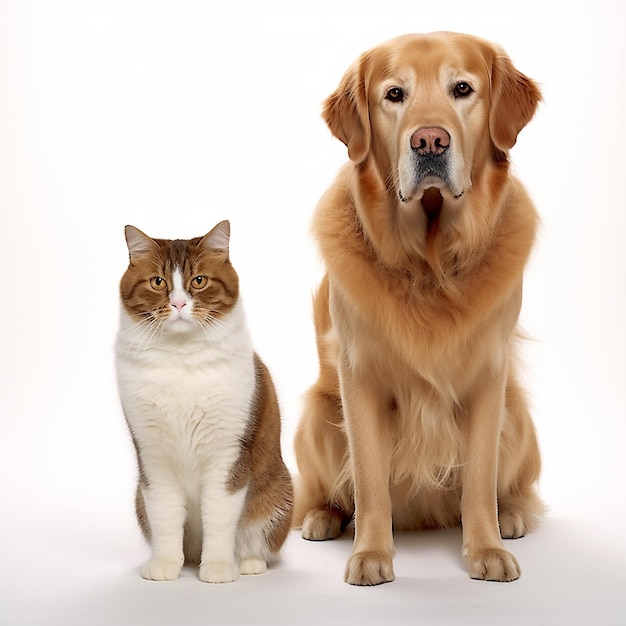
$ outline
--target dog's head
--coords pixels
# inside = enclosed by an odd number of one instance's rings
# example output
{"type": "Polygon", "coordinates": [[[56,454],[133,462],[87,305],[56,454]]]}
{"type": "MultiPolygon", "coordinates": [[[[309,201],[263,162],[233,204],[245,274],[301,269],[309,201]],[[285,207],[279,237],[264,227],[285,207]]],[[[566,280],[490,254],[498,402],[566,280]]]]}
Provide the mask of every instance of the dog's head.
{"type": "Polygon", "coordinates": [[[372,158],[385,185],[404,204],[432,194],[440,198],[459,199],[472,185],[472,179],[482,171],[481,163],[506,161],[508,150],[516,143],[517,135],[533,116],[541,96],[535,83],[517,70],[499,47],[476,37],[453,33],[433,33],[426,35],[408,35],[394,39],[363,54],[344,76],[336,90],[325,102],[323,116],[334,135],[347,145],[349,158],[359,165],[372,158]]]}

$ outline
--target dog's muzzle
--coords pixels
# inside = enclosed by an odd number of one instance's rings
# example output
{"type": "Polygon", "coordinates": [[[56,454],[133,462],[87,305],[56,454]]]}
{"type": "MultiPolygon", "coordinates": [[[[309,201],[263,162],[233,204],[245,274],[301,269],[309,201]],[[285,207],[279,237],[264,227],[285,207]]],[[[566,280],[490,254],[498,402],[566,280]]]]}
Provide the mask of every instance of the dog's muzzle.
{"type": "Polygon", "coordinates": [[[417,187],[421,186],[427,178],[432,177],[440,179],[446,187],[451,187],[449,158],[450,134],[442,128],[434,127],[432,128],[421,128],[412,135],[410,141],[414,159],[415,169],[415,183],[417,187]]]}
{"type": "Polygon", "coordinates": [[[398,196],[403,203],[408,203],[415,199],[421,198],[425,190],[431,187],[437,189],[442,193],[456,199],[460,198],[464,192],[463,187],[458,185],[453,174],[453,152],[451,148],[451,136],[445,129],[438,127],[424,127],[415,131],[410,138],[410,150],[405,165],[401,167],[398,196]]]}

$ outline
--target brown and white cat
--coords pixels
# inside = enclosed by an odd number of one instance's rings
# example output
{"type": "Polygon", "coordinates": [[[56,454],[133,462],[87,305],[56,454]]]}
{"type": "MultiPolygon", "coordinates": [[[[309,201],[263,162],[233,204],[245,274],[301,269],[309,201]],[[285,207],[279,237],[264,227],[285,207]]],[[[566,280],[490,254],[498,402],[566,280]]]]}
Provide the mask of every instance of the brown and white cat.
{"type": "Polygon", "coordinates": [[[135,504],[139,524],[153,552],[141,571],[144,579],[176,580],[184,562],[199,563],[199,579],[217,583],[235,581],[239,574],[259,574],[274,560],[287,535],[291,521],[293,494],[292,480],[282,458],[280,444],[280,415],[275,390],[268,370],[253,349],[239,295],[238,277],[229,259],[230,225],[224,220],[204,237],[187,240],[152,239],[133,226],[125,227],[130,263],[119,285],[122,305],[116,348],[116,364],[119,394],[135,447],[140,472],[135,504]]]}

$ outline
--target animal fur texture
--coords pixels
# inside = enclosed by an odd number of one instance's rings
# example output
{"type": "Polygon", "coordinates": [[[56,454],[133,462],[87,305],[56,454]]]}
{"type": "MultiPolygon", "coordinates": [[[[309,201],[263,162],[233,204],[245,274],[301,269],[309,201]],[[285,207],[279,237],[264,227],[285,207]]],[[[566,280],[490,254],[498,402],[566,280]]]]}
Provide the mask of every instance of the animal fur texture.
{"type": "Polygon", "coordinates": [[[291,478],[280,454],[280,411],[270,373],[252,347],[239,294],[238,277],[228,257],[229,223],[221,222],[206,237],[189,240],[153,240],[131,225],[125,228],[131,262],[120,283],[122,305],[117,343],[117,375],[121,402],[136,449],[139,471],[136,504],[138,521],[153,553],[141,571],[144,579],[170,580],[178,577],[184,562],[199,564],[199,578],[205,582],[231,582],[241,574],[259,574],[276,558],[290,527],[293,496],[291,478]]]}
{"type": "Polygon", "coordinates": [[[345,581],[358,585],[374,585],[393,580],[393,530],[439,528],[463,524],[463,548],[471,578],[511,582],[521,575],[517,560],[504,546],[502,538],[519,538],[531,529],[544,508],[535,490],[541,461],[535,430],[516,368],[517,321],[521,306],[523,273],[535,238],[538,216],[526,190],[511,173],[508,154],[522,128],[530,121],[541,98],[537,85],[516,69],[501,47],[475,37],[453,33],[402,36],[367,51],[348,69],[335,92],[325,102],[323,116],[333,134],[346,145],[350,159],[318,204],[313,229],[327,272],[313,301],[320,366],[319,379],[309,392],[294,444],[300,474],[294,519],[306,540],[334,539],[354,515],[355,533],[353,552],[346,567],[345,581]]]}

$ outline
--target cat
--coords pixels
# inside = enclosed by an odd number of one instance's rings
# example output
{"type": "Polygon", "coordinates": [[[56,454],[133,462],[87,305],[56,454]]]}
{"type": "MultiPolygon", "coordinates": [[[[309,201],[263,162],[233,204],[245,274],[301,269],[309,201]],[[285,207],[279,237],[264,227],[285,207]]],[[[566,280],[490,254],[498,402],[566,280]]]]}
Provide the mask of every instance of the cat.
{"type": "Polygon", "coordinates": [[[275,561],[291,525],[293,490],[291,476],[281,456],[279,407],[270,372],[254,351],[239,295],[239,278],[229,259],[230,223],[223,220],[205,236],[187,240],[152,239],[133,226],[125,227],[130,263],[120,282],[121,311],[116,346],[116,370],[121,404],[134,443],[139,470],[135,507],[139,525],[151,548],[151,556],[142,569],[142,577],[151,580],[172,580],[178,578],[184,563],[199,564],[199,580],[220,584],[236,580],[240,574],[260,574],[275,561]]]}

